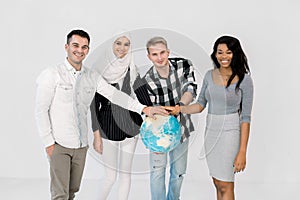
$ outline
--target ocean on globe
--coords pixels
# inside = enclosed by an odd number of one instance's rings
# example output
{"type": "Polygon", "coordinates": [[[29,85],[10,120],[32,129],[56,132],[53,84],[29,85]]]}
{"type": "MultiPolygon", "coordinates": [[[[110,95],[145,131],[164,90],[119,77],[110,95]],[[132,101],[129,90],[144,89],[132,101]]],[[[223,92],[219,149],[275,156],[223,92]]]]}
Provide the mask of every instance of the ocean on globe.
{"type": "Polygon", "coordinates": [[[151,117],[146,117],[143,122],[140,129],[140,133],[142,140],[144,144],[150,151],[155,152],[159,152],[163,153],[168,152],[172,150],[180,143],[181,135],[181,128],[180,124],[177,119],[173,116],[171,115],[167,116],[155,115],[156,119],[150,118],[151,117]]]}

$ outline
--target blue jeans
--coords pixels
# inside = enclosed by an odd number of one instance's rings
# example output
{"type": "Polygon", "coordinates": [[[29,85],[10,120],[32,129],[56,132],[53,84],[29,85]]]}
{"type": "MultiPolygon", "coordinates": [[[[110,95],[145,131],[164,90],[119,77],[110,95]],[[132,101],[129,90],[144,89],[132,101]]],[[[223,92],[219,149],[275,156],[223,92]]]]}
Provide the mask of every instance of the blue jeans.
{"type": "Polygon", "coordinates": [[[180,195],[180,191],[183,179],[183,176],[186,172],[187,163],[188,147],[188,139],[181,144],[180,144],[173,150],[168,153],[161,153],[159,154],[151,152],[150,155],[150,163],[151,171],[150,176],[151,198],[153,200],[179,200],[180,195]],[[170,177],[169,182],[168,193],[166,197],[165,175],[167,163],[167,157],[169,153],[170,171],[170,177]]]}

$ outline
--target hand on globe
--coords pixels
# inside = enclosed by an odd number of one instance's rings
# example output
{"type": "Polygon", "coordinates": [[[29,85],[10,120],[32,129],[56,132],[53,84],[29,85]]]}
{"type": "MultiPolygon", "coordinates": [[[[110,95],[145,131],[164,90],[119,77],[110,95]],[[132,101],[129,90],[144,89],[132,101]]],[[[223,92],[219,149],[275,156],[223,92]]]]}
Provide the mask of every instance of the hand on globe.
{"type": "Polygon", "coordinates": [[[149,107],[145,107],[143,110],[144,113],[151,118],[156,119],[155,114],[161,115],[163,116],[167,116],[170,114],[161,106],[147,106],[149,107]]]}

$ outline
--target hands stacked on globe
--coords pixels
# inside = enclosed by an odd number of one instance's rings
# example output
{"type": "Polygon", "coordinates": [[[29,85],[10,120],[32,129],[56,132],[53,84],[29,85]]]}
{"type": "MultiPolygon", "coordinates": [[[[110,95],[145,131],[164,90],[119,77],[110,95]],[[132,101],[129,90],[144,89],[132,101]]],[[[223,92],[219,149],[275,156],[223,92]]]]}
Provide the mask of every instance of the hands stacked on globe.
{"type": "Polygon", "coordinates": [[[144,112],[147,116],[151,118],[156,119],[155,114],[161,115],[163,116],[167,116],[169,114],[168,111],[161,106],[147,106],[149,107],[145,107],[143,110],[143,114],[144,112]]]}
{"type": "Polygon", "coordinates": [[[182,134],[181,133],[181,126],[177,118],[171,115],[165,115],[167,116],[160,115],[156,115],[156,116],[155,120],[153,117],[147,116],[144,120],[140,128],[140,135],[145,146],[148,149],[152,152],[156,154],[165,153],[170,151],[174,149],[180,142],[182,134]]]}
{"type": "Polygon", "coordinates": [[[180,124],[176,118],[176,116],[182,111],[179,105],[175,106],[152,106],[144,108],[143,112],[147,115],[142,124],[140,130],[140,134],[143,142],[147,149],[156,154],[161,154],[170,151],[176,147],[180,143],[181,137],[181,131],[180,124]]]}
{"type": "Polygon", "coordinates": [[[181,112],[180,104],[175,106],[153,106],[144,108],[143,112],[148,116],[151,118],[157,119],[155,118],[155,114],[162,115],[162,116],[166,116],[170,114],[176,116],[181,112]]]}
{"type": "Polygon", "coordinates": [[[163,106],[161,107],[165,109],[165,110],[169,112],[169,114],[177,116],[181,112],[181,108],[180,105],[175,105],[177,106],[163,106]]]}

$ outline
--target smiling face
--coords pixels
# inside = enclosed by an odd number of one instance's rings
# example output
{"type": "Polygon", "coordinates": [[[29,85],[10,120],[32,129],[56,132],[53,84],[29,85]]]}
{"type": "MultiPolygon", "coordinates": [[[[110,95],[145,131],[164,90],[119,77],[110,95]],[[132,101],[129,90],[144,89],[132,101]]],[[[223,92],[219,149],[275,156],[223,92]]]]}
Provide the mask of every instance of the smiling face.
{"type": "Polygon", "coordinates": [[[68,43],[65,45],[65,49],[67,53],[67,58],[69,62],[76,70],[80,70],[82,65],[82,62],[85,58],[89,51],[89,43],[87,38],[84,38],[78,35],[73,35],[70,39],[68,43]]]}
{"type": "Polygon", "coordinates": [[[215,55],[217,60],[220,65],[220,67],[226,68],[230,67],[231,62],[233,57],[233,52],[230,50],[228,48],[226,44],[220,44],[217,46],[217,50],[215,55]]]}
{"type": "Polygon", "coordinates": [[[153,63],[156,68],[160,68],[165,67],[169,65],[168,61],[169,53],[170,52],[165,45],[161,43],[156,43],[158,44],[152,45],[148,48],[148,57],[153,63]]]}
{"type": "Polygon", "coordinates": [[[127,55],[128,52],[130,47],[130,41],[127,37],[123,36],[118,38],[117,38],[114,43],[113,46],[113,51],[114,55],[118,58],[122,58],[126,55],[127,55]]]}

